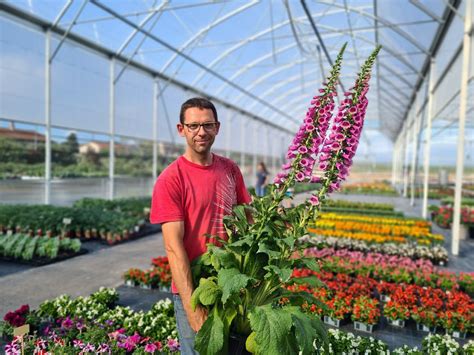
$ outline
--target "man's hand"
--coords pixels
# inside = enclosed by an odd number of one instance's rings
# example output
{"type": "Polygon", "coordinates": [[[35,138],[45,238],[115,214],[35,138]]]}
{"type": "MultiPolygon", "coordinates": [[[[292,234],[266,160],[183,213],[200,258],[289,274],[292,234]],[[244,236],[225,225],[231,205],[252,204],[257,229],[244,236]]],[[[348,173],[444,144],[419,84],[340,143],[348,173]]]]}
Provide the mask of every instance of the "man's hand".
{"type": "Polygon", "coordinates": [[[195,311],[190,310],[190,311],[187,315],[189,323],[191,327],[195,332],[199,331],[206,320],[208,316],[208,314],[207,309],[197,306],[195,311]]]}

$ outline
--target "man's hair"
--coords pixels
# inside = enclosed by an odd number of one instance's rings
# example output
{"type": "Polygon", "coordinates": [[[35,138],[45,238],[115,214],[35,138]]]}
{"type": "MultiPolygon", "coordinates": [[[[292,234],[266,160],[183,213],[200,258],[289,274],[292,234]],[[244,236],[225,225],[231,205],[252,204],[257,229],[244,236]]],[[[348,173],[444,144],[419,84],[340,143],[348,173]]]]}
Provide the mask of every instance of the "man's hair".
{"type": "Polygon", "coordinates": [[[218,117],[216,109],[213,103],[207,99],[205,98],[200,97],[197,97],[189,99],[182,104],[180,112],[180,124],[184,124],[185,115],[185,111],[190,108],[196,107],[197,108],[204,109],[208,109],[212,110],[214,117],[216,122],[218,122],[218,117]]]}

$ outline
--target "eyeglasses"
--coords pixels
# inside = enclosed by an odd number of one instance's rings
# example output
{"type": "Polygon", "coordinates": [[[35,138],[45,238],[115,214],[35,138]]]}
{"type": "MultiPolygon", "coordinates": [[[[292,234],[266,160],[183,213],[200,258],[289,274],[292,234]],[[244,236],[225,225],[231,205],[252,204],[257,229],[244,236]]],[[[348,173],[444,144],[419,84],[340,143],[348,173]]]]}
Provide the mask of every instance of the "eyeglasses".
{"type": "Polygon", "coordinates": [[[187,127],[190,132],[195,132],[199,131],[200,127],[203,127],[206,132],[211,132],[215,130],[219,123],[217,122],[208,122],[204,123],[188,123],[190,124],[183,123],[183,125],[187,127]]]}

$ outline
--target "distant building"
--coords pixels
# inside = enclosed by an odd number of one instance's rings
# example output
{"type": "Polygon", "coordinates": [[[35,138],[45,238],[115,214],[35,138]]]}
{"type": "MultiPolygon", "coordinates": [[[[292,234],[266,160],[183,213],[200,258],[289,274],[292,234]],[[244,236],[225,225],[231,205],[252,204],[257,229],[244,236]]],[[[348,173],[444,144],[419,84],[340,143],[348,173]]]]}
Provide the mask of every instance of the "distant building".
{"type": "Polygon", "coordinates": [[[8,128],[0,128],[0,138],[6,138],[28,142],[36,143],[39,142],[45,142],[46,140],[45,135],[39,133],[35,131],[23,130],[19,130],[12,127],[8,128]]]}
{"type": "MultiPolygon", "coordinates": [[[[79,153],[82,154],[88,154],[86,153],[92,152],[98,154],[104,151],[108,151],[109,149],[109,142],[104,142],[92,141],[85,144],[80,145],[79,149],[79,153]]],[[[119,147],[116,143],[115,148],[119,147]]]]}

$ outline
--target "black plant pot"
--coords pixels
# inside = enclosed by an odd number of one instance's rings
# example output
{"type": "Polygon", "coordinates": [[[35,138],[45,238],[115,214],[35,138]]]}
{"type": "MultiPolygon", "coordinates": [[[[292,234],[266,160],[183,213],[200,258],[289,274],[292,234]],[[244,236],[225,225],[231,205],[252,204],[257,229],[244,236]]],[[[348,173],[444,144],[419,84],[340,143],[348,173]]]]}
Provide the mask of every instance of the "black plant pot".
{"type": "Polygon", "coordinates": [[[251,354],[246,349],[245,345],[246,339],[248,337],[234,333],[230,333],[228,346],[229,350],[228,354],[231,355],[242,355],[251,354]]]}

